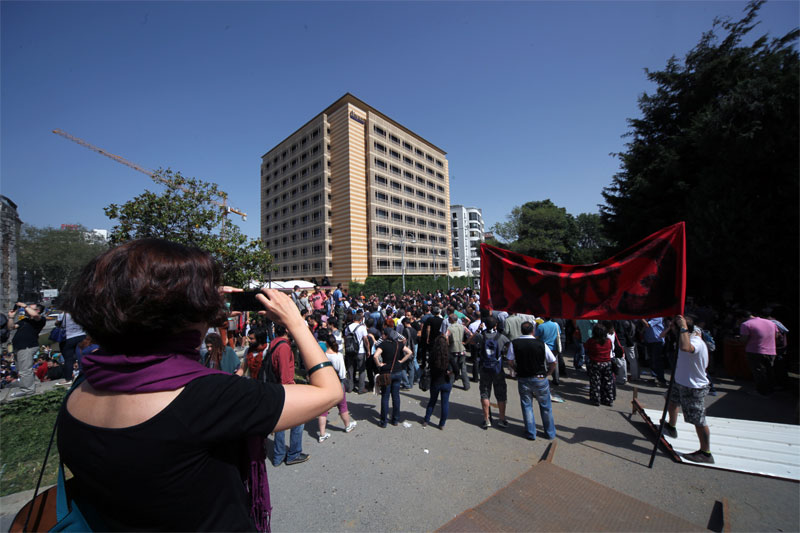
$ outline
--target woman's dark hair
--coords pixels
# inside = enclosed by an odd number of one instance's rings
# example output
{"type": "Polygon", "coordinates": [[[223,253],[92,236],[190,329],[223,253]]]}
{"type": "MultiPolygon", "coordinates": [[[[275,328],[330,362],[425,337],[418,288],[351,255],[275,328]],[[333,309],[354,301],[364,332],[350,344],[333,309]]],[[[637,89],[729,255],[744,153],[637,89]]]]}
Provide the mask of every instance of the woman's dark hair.
{"type": "Polygon", "coordinates": [[[325,339],[326,344],[329,349],[333,352],[338,352],[339,348],[338,343],[334,335],[330,334],[325,339]]]}
{"type": "Polygon", "coordinates": [[[252,335],[256,340],[256,345],[259,346],[266,344],[268,339],[268,333],[266,329],[261,327],[257,327],[259,328],[254,328],[250,330],[248,335],[252,335]]]}
{"type": "Polygon", "coordinates": [[[227,317],[223,297],[218,290],[221,280],[221,268],[208,252],[159,239],[141,239],[128,242],[105,252],[89,262],[72,285],[65,303],[65,309],[104,350],[120,353],[136,353],[156,347],[171,335],[198,324],[217,326],[224,324],[227,317]]]}
{"type": "Polygon", "coordinates": [[[431,363],[432,367],[438,370],[444,370],[447,368],[449,360],[449,345],[446,336],[440,335],[434,340],[434,344],[432,350],[431,363]]]}
{"type": "Polygon", "coordinates": [[[603,325],[598,323],[599,324],[594,325],[592,329],[592,334],[591,338],[595,339],[597,342],[604,343],[608,339],[607,334],[607,330],[603,325]]]}
{"type": "Polygon", "coordinates": [[[209,333],[205,339],[205,344],[210,344],[211,348],[208,352],[205,361],[205,366],[210,368],[221,369],[221,362],[223,351],[223,345],[221,335],[214,333],[209,333]]]}

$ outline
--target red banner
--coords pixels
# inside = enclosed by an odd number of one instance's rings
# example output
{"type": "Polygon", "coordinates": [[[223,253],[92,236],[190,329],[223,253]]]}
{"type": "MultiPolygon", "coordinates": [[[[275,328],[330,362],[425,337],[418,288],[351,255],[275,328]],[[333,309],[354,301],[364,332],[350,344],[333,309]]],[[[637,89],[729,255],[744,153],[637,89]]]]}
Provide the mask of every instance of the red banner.
{"type": "Polygon", "coordinates": [[[631,319],[673,315],[683,312],[685,297],[685,223],[680,222],[655,233],[605,261],[588,265],[572,265],[552,263],[484,244],[481,245],[481,305],[496,310],[570,319],[631,319]]]}

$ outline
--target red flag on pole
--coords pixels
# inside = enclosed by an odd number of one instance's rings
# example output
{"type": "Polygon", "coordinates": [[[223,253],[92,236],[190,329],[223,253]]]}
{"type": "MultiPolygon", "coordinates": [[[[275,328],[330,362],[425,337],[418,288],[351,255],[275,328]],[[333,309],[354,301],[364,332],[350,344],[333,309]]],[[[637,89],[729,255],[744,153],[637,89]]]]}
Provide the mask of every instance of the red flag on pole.
{"type": "Polygon", "coordinates": [[[481,245],[481,305],[496,310],[570,319],[626,319],[665,316],[682,313],[684,308],[686,267],[685,262],[685,223],[680,222],[655,233],[605,261],[588,265],[572,265],[552,263],[484,244],[481,245]]]}

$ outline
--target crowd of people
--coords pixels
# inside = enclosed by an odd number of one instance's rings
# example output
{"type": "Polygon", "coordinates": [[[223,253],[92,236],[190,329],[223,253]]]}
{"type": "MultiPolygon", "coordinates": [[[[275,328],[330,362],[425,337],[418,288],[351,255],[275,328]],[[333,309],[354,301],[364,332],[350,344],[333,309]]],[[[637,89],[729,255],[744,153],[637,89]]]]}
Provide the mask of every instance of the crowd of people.
{"type": "Polygon", "coordinates": [[[775,364],[785,347],[786,327],[765,311],[763,319],[745,310],[724,318],[715,330],[703,308],[690,309],[686,316],[614,321],[568,320],[491,310],[481,304],[479,293],[466,288],[379,296],[351,295],[343,286],[304,294],[297,286],[289,295],[266,288],[255,297],[263,310],[252,314],[227,307],[222,294],[240,290],[220,287],[220,268],[206,253],[164,241],[148,239],[126,243],[100,255],[85,267],[58,320],[67,332],[61,347],[64,365],[59,369],[47,355],[35,370],[33,362],[44,320],[42,305],[20,303],[13,312],[13,348],[19,393],[28,394],[38,369],[45,378],[60,372],[65,382],[73,385],[59,417],[58,449],[81,488],[82,505],[94,509],[107,529],[267,529],[270,505],[264,467],[266,435],[274,434],[272,465],[297,465],[310,459],[301,449],[305,423],[317,419],[319,444],[330,438],[328,416],[336,405],[346,434],[358,427],[347,407],[348,394],[380,393],[379,427],[403,423],[400,391],[417,386],[430,394],[421,426],[428,427],[438,409],[438,430],[447,427],[450,399],[458,381],[463,391],[478,383],[482,418],[474,422],[484,430],[507,426],[508,381],[516,381],[525,438],[535,440],[539,434],[532,400],[539,405],[541,433],[547,440],[557,437],[552,402],[564,401],[553,391],[572,375],[588,374],[587,398],[592,405],[613,406],[617,388],[651,373],[653,386],[667,386],[666,369],[675,369],[665,434],[675,437],[678,408],[696,429],[701,449],[685,458],[700,462],[713,462],[705,416],[705,395],[712,392],[714,337],[731,331],[741,335],[759,392],[769,394],[782,380],[775,364]],[[241,359],[233,349],[240,345],[246,348],[241,359]],[[497,404],[496,419],[492,410],[492,394],[497,404]],[[199,505],[209,513],[193,513],[199,505]]]}
{"type": "MultiPolygon", "coordinates": [[[[471,382],[478,382],[483,418],[475,423],[484,429],[494,426],[509,427],[505,414],[508,397],[507,379],[516,380],[526,439],[534,440],[537,436],[533,399],[538,403],[543,436],[552,440],[556,434],[551,403],[564,401],[554,392],[571,373],[586,373],[588,401],[593,405],[613,406],[619,388],[631,382],[667,388],[667,371],[675,367],[676,381],[670,402],[670,415],[680,406],[688,422],[705,428],[704,395],[716,395],[712,379],[714,368],[715,336],[739,335],[747,345],[748,358],[760,392],[770,393],[779,382],[776,362],[785,348],[785,326],[773,318],[755,318],[748,312],[730,313],[721,320],[708,309],[690,303],[685,316],[627,320],[568,320],[502,312],[481,307],[479,293],[469,289],[454,289],[424,294],[414,290],[403,295],[350,295],[339,285],[332,291],[315,287],[310,295],[296,287],[290,295],[311,332],[325,349],[326,338],[338,348],[340,378],[345,393],[363,394],[374,390],[381,394],[380,427],[401,421],[400,392],[421,382],[430,395],[422,425],[427,427],[437,405],[441,407],[438,427],[443,430],[449,413],[449,399],[457,381],[467,391],[471,382]],[[497,405],[497,420],[490,410],[492,393],[497,405]],[[754,324],[761,324],[757,339],[748,332],[756,329],[754,324]],[[572,368],[567,368],[566,357],[572,354],[572,368]],[[691,332],[688,344],[682,336],[691,332]]],[[[705,429],[698,429],[701,448],[688,458],[706,462],[713,461],[705,429]]],[[[668,435],[674,434],[674,415],[664,429],[668,435]]],[[[318,437],[321,443],[328,438],[323,424],[318,437]]]]}

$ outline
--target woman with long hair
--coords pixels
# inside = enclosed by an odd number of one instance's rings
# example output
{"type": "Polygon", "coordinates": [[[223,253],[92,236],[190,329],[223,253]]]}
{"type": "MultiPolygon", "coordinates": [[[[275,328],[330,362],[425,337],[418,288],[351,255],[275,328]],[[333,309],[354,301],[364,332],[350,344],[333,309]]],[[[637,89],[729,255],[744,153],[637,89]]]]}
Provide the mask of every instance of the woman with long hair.
{"type": "Polygon", "coordinates": [[[271,510],[265,465],[264,439],[270,432],[286,430],[314,418],[340,401],[342,385],[288,296],[267,288],[256,296],[269,319],[284,326],[293,334],[310,377],[310,385],[282,385],[246,379],[202,366],[197,349],[209,327],[224,326],[226,315],[223,293],[238,289],[220,288],[221,267],[207,252],[159,239],[141,239],[115,247],[94,258],[81,272],[66,302],[66,309],[101,348],[83,357],[83,374],[66,398],[58,417],[58,447],[61,459],[74,475],[73,499],[88,520],[91,530],[223,531],[268,530],[271,510]]]}
{"type": "Polygon", "coordinates": [[[593,405],[602,405],[612,406],[614,398],[614,380],[612,364],[612,340],[608,338],[606,328],[600,324],[596,324],[592,329],[592,335],[584,344],[585,352],[588,357],[587,368],[590,382],[589,399],[593,405]]]}
{"type": "MultiPolygon", "coordinates": [[[[351,432],[356,426],[357,422],[351,419],[349,413],[346,398],[346,394],[344,382],[346,378],[346,369],[343,356],[339,351],[339,347],[335,337],[332,335],[328,335],[325,342],[319,344],[325,344],[326,351],[326,355],[331,362],[339,377],[342,387],[342,396],[341,400],[337,405],[341,417],[345,427],[344,431],[347,433],[351,432]]],[[[330,433],[326,432],[327,420],[329,412],[326,412],[318,417],[319,431],[318,441],[321,443],[331,437],[330,433]]]]}
{"type": "Polygon", "coordinates": [[[426,410],[423,427],[427,426],[436,405],[438,398],[441,394],[441,411],[438,429],[443,430],[449,414],[449,397],[452,390],[452,383],[449,378],[456,373],[456,359],[450,355],[448,340],[445,336],[441,335],[434,342],[429,357],[431,368],[431,375],[430,398],[426,410]]]}
{"type": "Polygon", "coordinates": [[[221,335],[214,333],[209,333],[205,339],[205,343],[207,351],[201,360],[201,363],[208,368],[220,370],[227,373],[232,374],[236,373],[240,366],[239,360],[233,348],[229,346],[223,346],[221,335]]]}
{"type": "Polygon", "coordinates": [[[387,418],[390,394],[392,401],[392,409],[391,424],[397,426],[399,422],[400,398],[400,387],[403,376],[402,365],[411,357],[412,353],[410,349],[402,343],[394,340],[392,336],[393,328],[385,327],[382,335],[382,339],[373,356],[380,373],[376,381],[382,380],[386,382],[382,385],[381,394],[380,428],[385,428],[387,424],[387,418]]]}

